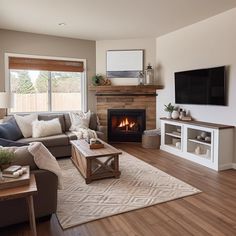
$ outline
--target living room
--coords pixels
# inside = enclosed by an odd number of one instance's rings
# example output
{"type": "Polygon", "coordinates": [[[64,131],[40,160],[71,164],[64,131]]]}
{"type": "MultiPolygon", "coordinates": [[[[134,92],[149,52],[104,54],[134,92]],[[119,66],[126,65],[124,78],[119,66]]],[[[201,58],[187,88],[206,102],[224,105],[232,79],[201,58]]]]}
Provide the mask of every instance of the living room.
{"type": "MultiPolygon", "coordinates": [[[[143,148],[141,142],[109,143],[114,147],[140,159],[176,178],[192,186],[197,194],[188,196],[143,208],[139,207],[132,211],[103,218],[83,223],[75,223],[73,227],[63,229],[55,213],[50,219],[42,220],[36,220],[37,235],[192,235],[235,235],[235,223],[236,215],[234,198],[235,194],[235,172],[236,164],[234,130],[235,123],[234,94],[236,67],[236,58],[234,47],[236,32],[234,21],[236,17],[236,1],[186,1],[182,0],[175,3],[149,2],[154,5],[153,10],[148,7],[148,2],[140,3],[136,13],[131,14],[130,10],[134,3],[117,3],[117,12],[113,12],[115,5],[102,0],[104,7],[100,7],[100,3],[89,4],[82,1],[79,9],[77,2],[72,1],[70,6],[65,5],[57,6],[53,2],[33,3],[27,1],[23,4],[16,1],[0,1],[0,91],[5,93],[9,88],[8,61],[10,57],[23,57],[43,59],[66,60],[77,59],[84,62],[84,67],[86,82],[84,93],[87,99],[78,105],[79,109],[89,110],[98,114],[102,114],[97,108],[97,99],[103,100],[103,96],[97,96],[100,88],[92,86],[92,77],[98,73],[106,77],[107,69],[107,50],[143,50],[144,70],[149,63],[153,66],[154,74],[155,97],[155,109],[153,114],[148,113],[155,121],[155,127],[147,125],[146,129],[160,129],[165,122],[179,125],[178,121],[167,121],[159,119],[167,116],[163,106],[171,103],[186,110],[193,120],[214,124],[223,124],[230,128],[231,134],[222,133],[224,147],[218,153],[224,152],[233,157],[221,166],[212,166],[178,157],[184,153],[170,152],[162,146],[162,150],[143,148]],[[201,105],[175,104],[175,89],[174,76],[175,72],[220,67],[225,65],[226,71],[226,102],[224,106],[218,105],[201,105]],[[19,16],[19,9],[26,14],[24,18],[19,16]],[[81,13],[80,7],[83,11],[80,18],[76,18],[76,14],[81,13]],[[124,13],[123,20],[120,13],[123,8],[124,13]],[[71,12],[73,17],[69,18],[67,12],[71,12]],[[41,15],[47,15],[45,20],[41,19],[41,15]],[[224,171],[216,171],[216,169],[228,169],[224,171]],[[52,9],[56,10],[57,14],[52,13],[52,9]]],[[[108,78],[111,83],[110,93],[117,93],[116,87],[123,86],[125,93],[133,93],[139,83],[139,78],[121,78],[108,78]]],[[[0,235],[7,235],[30,234],[30,228],[28,222],[1,228],[0,235]]],[[[222,130],[217,126],[211,126],[206,129],[215,136],[214,141],[220,140],[221,133],[215,135],[215,129],[222,130]]],[[[0,109],[1,120],[10,110],[0,109]]],[[[218,158],[228,159],[220,153],[218,158]]],[[[116,96],[121,104],[123,98],[116,96]]],[[[98,180],[91,183],[104,183],[98,180]]],[[[137,92],[144,93],[143,89],[137,92]]],[[[200,130],[205,129],[200,125],[200,130]]],[[[141,105],[136,109],[142,109],[141,105]]],[[[148,95],[148,99],[153,98],[148,95]]]]}

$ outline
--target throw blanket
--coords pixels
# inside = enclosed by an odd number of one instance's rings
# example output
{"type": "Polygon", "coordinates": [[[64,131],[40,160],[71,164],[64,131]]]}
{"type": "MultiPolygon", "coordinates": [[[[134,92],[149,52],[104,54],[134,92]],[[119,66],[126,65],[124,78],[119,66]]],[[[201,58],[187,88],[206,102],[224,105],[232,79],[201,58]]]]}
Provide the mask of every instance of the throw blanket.
{"type": "Polygon", "coordinates": [[[31,153],[34,158],[35,163],[40,169],[44,169],[50,171],[54,173],[58,176],[58,189],[62,189],[63,188],[63,184],[62,173],[61,169],[56,159],[41,142],[32,142],[28,147],[29,152],[31,153]]]}
{"type": "Polygon", "coordinates": [[[77,136],[77,139],[87,139],[88,137],[91,138],[97,138],[97,135],[95,131],[88,128],[79,128],[75,131],[71,131],[77,136]]]}

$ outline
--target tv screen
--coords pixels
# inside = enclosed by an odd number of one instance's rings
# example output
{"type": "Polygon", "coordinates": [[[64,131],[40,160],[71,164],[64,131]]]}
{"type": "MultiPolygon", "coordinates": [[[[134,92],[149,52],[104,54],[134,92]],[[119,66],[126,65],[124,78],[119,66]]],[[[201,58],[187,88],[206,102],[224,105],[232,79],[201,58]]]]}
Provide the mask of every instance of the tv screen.
{"type": "Polygon", "coordinates": [[[221,66],[223,67],[218,67],[205,69],[201,69],[188,71],[178,72],[175,73],[175,104],[193,104],[222,105],[226,105],[226,93],[225,89],[226,85],[225,86],[226,81],[225,76],[225,66],[221,66]]]}

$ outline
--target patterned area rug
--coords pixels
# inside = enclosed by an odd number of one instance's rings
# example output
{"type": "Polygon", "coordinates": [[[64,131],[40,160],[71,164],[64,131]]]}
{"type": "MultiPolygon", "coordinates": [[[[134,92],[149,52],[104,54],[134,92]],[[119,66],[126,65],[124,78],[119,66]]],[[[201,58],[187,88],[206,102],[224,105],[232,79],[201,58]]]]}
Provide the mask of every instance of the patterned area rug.
{"type": "Polygon", "coordinates": [[[62,227],[64,229],[91,221],[137,209],[191,195],[201,192],[201,191],[180,180],[175,178],[160,170],[148,164],[125,152],[120,157],[120,167],[121,175],[119,179],[106,179],[95,181],[87,185],[78,171],[69,159],[65,160],[59,160],[59,163],[63,171],[64,179],[64,189],[58,191],[58,203],[57,216],[62,227]]]}

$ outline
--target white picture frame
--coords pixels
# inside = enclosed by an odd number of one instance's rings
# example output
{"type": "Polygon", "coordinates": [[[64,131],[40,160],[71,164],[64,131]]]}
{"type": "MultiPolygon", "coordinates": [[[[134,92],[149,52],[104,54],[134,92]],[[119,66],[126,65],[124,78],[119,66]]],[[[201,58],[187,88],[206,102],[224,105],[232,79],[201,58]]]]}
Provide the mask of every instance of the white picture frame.
{"type": "Polygon", "coordinates": [[[143,58],[144,50],[140,49],[137,49],[133,50],[108,50],[106,55],[107,65],[106,69],[108,78],[120,77],[137,78],[140,72],[143,72],[144,65],[143,58]]]}

